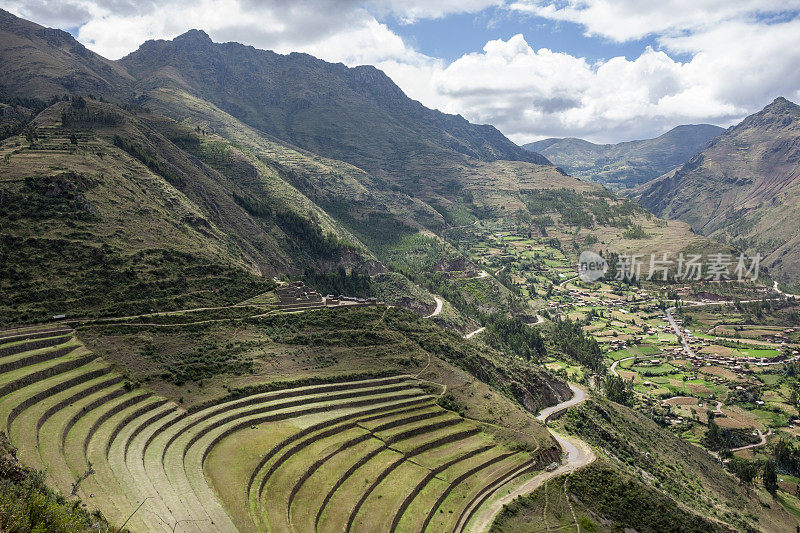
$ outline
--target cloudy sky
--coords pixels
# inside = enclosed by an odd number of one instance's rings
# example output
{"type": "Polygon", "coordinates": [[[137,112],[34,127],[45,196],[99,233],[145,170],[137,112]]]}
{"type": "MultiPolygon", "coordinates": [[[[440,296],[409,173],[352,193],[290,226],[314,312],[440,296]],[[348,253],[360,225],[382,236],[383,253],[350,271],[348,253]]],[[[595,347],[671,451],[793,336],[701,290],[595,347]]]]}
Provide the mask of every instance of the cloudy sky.
{"type": "Polygon", "coordinates": [[[384,70],[412,97],[449,113],[459,113],[474,122],[493,124],[519,144],[551,136],[576,136],[603,143],[655,136],[678,124],[709,122],[727,127],[781,95],[800,103],[800,0],[559,0],[251,0],[0,0],[1,7],[41,24],[66,29],[89,48],[111,59],[122,57],[147,39],[172,38],[192,28],[204,29],[215,41],[236,41],[277,52],[304,51],[324,59],[349,65],[373,64],[384,70]]]}

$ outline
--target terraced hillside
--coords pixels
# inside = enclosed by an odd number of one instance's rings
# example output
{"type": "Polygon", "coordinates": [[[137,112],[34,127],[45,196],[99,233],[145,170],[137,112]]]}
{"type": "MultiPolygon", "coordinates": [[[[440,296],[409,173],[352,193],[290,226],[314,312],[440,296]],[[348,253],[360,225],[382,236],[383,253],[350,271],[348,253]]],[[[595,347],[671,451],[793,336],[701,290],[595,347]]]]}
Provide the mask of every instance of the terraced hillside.
{"type": "Polygon", "coordinates": [[[183,531],[269,531],[308,530],[384,531],[458,530],[489,496],[510,483],[520,482],[552,457],[552,450],[522,449],[496,440],[486,426],[438,406],[441,387],[409,375],[342,380],[255,393],[199,405],[189,410],[136,385],[91,352],[65,327],[14,329],[0,333],[0,422],[26,465],[45,471],[51,485],[66,495],[76,496],[120,526],[133,512],[127,525],[132,531],[170,531],[179,522],[183,531]]]}

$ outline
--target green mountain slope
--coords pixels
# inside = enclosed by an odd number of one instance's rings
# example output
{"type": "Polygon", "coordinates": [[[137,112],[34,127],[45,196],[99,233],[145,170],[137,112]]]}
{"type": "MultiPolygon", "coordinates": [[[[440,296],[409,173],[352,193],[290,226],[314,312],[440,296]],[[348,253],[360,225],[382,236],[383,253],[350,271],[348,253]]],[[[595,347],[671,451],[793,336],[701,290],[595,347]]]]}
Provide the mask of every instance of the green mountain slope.
{"type": "Polygon", "coordinates": [[[574,515],[581,521],[581,531],[620,531],[633,529],[641,531],[794,531],[796,519],[783,510],[764,489],[744,487],[706,451],[673,435],[645,416],[624,406],[600,398],[592,398],[580,406],[570,409],[558,424],[571,434],[579,436],[600,452],[601,459],[585,469],[553,481],[536,492],[509,505],[495,522],[492,531],[530,531],[530,523],[542,521],[552,529],[574,524],[574,515]]]}
{"type": "Polygon", "coordinates": [[[636,193],[642,204],[659,216],[680,219],[691,224],[695,231],[729,242],[753,254],[760,253],[765,257],[765,263],[779,279],[796,284],[800,283],[800,237],[797,233],[797,221],[800,217],[800,107],[784,98],[778,98],[774,102],[729,130],[681,167],[641,187],[636,193]]]}
{"type": "Polygon", "coordinates": [[[653,139],[638,140],[614,144],[595,144],[578,138],[546,139],[523,145],[524,148],[540,153],[572,175],[584,179],[601,183],[614,190],[622,190],[634,187],[651,180],[684,163],[692,156],[704,148],[710,140],[723,133],[724,129],[713,125],[701,124],[699,125],[681,125],[653,139]]]}
{"type": "MultiPolygon", "coordinates": [[[[365,227],[413,232],[422,227],[417,220],[441,227],[444,221],[434,209],[377,183],[367,173],[350,165],[288,147],[231,117],[207,102],[182,94],[180,111],[192,119],[182,124],[132,103],[115,104],[77,96],[68,101],[39,99],[69,92],[86,95],[94,93],[119,102],[126,102],[126,84],[132,79],[122,68],[84,49],[66,33],[50,30],[1,12],[7,22],[0,37],[0,54],[12,60],[2,62],[2,80],[8,84],[2,111],[3,141],[1,152],[3,170],[0,200],[4,257],[3,297],[7,303],[2,320],[40,319],[51,314],[101,314],[235,303],[266,287],[263,279],[280,273],[299,274],[308,269],[331,271],[343,266],[375,273],[386,271],[366,245],[318,204],[323,204],[344,221],[361,221],[365,227]],[[34,224],[45,219],[50,230],[47,238],[34,224]],[[103,70],[103,66],[122,73],[116,78],[103,70]],[[29,206],[42,206],[38,213],[28,211],[29,206]],[[226,293],[228,282],[239,287],[226,293]],[[177,297],[187,291],[192,297],[177,297]]],[[[178,100],[165,102],[175,110],[178,100]]]]}
{"type": "MultiPolygon", "coordinates": [[[[63,129],[61,112],[72,110],[69,104],[61,102],[44,111],[34,121],[38,139],[30,144],[21,136],[14,136],[0,144],[0,211],[3,223],[0,229],[0,245],[4,259],[0,280],[4,303],[0,320],[42,318],[50,314],[131,310],[207,304],[213,301],[233,301],[262,285],[255,261],[221,227],[225,224],[222,218],[214,219],[171,182],[116,145],[108,136],[112,131],[130,140],[141,136],[133,120],[116,111],[120,123],[101,134],[86,127],[63,129]],[[189,298],[180,295],[191,291],[189,298]]],[[[189,187],[200,184],[205,177],[201,169],[180,173],[176,164],[174,173],[189,187]]],[[[111,109],[110,105],[88,104],[89,110],[111,109]]]]}
{"type": "Polygon", "coordinates": [[[88,50],[65,31],[45,27],[14,16],[0,8],[0,63],[2,70],[0,81],[0,94],[9,97],[35,97],[44,99],[69,93],[93,94],[108,96],[115,94],[126,94],[134,79],[119,65],[88,50]]]}
{"type": "MultiPolygon", "coordinates": [[[[373,274],[386,272],[386,265],[411,277],[432,270],[441,261],[463,261],[462,254],[442,239],[448,227],[473,223],[478,217],[503,224],[537,225],[532,220],[549,212],[530,198],[542,190],[572,191],[561,199],[568,203],[586,204],[581,196],[594,196],[587,205],[577,205],[564,217],[563,231],[555,235],[573,241],[576,231],[609,236],[598,244],[651,249],[678,250],[688,244],[703,246],[684,226],[649,224],[647,238],[624,243],[623,234],[634,221],[627,215],[613,219],[585,212],[620,202],[597,186],[587,184],[565,174],[544,159],[516,146],[491,127],[475,126],[460,118],[427,109],[408,98],[383,74],[372,68],[345,69],[301,54],[280,55],[235,44],[215,44],[203,32],[193,31],[171,41],[146,42],[139,51],[113,64],[85,50],[73,57],[63,49],[78,50],[80,45],[63,33],[63,44],[51,44],[46,29],[11,16],[1,43],[6,56],[12,54],[16,40],[25,39],[46,61],[33,54],[2,65],[3,79],[15,80],[27,71],[48,96],[50,76],[60,90],[70,90],[62,84],[66,74],[76,81],[70,82],[75,94],[106,80],[111,92],[97,91],[118,105],[82,98],[69,105],[61,101],[45,112],[42,131],[57,136],[62,142],[55,152],[42,151],[42,166],[79,171],[79,155],[74,156],[75,167],[57,162],[64,151],[81,155],[86,143],[123,152],[183,195],[188,205],[199,213],[196,224],[212,224],[226,252],[213,254],[250,275],[302,274],[305,270],[334,271],[341,266],[373,274]],[[58,63],[62,69],[38,78],[40,63],[58,63]],[[99,77],[100,66],[110,65],[120,76],[99,77]],[[74,131],[83,136],[76,146],[65,142],[74,131]],[[126,94],[133,87],[138,95],[132,102],[126,94]]],[[[26,121],[48,106],[43,102],[5,107],[8,163],[18,162],[20,175],[30,170],[16,151],[28,153],[41,147],[22,130],[26,121]]],[[[394,300],[399,302],[407,294],[408,280],[386,277],[397,282],[394,300]]],[[[134,233],[140,224],[120,216],[119,224],[134,233]]],[[[421,310],[433,304],[432,296],[407,306],[421,310]]],[[[180,228],[186,222],[172,221],[172,212],[156,218],[180,228]]],[[[111,209],[115,200],[110,194],[99,197],[111,209]]],[[[204,244],[185,246],[185,250],[214,248],[204,244]]],[[[123,240],[125,253],[138,252],[123,240]]],[[[97,175],[115,175],[113,167],[97,175]]]]}
{"type": "Polygon", "coordinates": [[[253,164],[270,170],[282,181],[273,183],[268,187],[274,194],[292,195],[292,190],[300,191],[307,199],[331,214],[355,231],[368,230],[363,236],[373,246],[392,239],[392,235],[383,235],[379,232],[395,234],[414,232],[423,227],[442,228],[446,223],[437,211],[420,200],[398,191],[384,180],[344,162],[326,158],[281,142],[244,123],[210,103],[179,90],[161,89],[152,93],[147,106],[155,111],[188,117],[182,123],[187,129],[214,132],[198,137],[203,141],[198,145],[191,143],[181,146],[225,173],[236,172],[236,168],[220,159],[220,155],[211,153],[222,149],[220,143],[228,145],[253,164]]]}
{"type": "Polygon", "coordinates": [[[391,175],[395,180],[430,179],[425,175],[414,172],[414,163],[419,160],[453,159],[462,156],[488,161],[502,159],[547,164],[546,158],[517,147],[493,127],[474,125],[460,117],[429,109],[409,98],[382,72],[371,66],[351,68],[322,61],[305,54],[282,55],[234,43],[216,44],[202,31],[193,30],[170,41],[147,41],[135,52],[120,60],[119,64],[138,80],[137,90],[146,95],[159,88],[180,89],[206,100],[253,127],[315,153],[351,163],[371,173],[391,175]]]}
{"type": "Polygon", "coordinates": [[[193,130],[157,115],[127,112],[112,104],[80,99],[53,104],[35,118],[31,126],[35,136],[32,142],[17,134],[0,144],[3,170],[0,193],[4,258],[3,292],[18,313],[25,302],[36,301],[43,312],[109,312],[139,299],[156,298],[128,310],[240,301],[247,296],[236,290],[234,300],[214,297],[226,285],[214,286],[212,279],[202,290],[186,282],[194,276],[226,277],[234,285],[253,276],[252,284],[264,285],[255,278],[313,268],[331,269],[374,262],[374,256],[349,232],[280,177],[276,169],[254,163],[223,139],[205,139],[193,130]],[[188,291],[195,295],[189,301],[169,302],[163,299],[188,291]],[[109,283],[125,293],[114,297],[109,283]],[[177,144],[193,146],[184,151],[177,144]]]}

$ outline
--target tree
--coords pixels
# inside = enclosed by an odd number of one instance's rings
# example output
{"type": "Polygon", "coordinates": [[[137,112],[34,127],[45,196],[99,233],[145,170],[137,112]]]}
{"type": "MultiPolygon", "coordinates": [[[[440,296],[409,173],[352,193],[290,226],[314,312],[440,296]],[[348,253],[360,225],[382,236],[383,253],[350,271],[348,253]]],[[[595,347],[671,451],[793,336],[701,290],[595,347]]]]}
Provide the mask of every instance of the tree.
{"type": "Polygon", "coordinates": [[[755,464],[745,459],[733,457],[729,464],[729,468],[737,477],[742,485],[746,488],[748,495],[751,487],[756,476],[756,469],[755,464]]]}
{"type": "Polygon", "coordinates": [[[603,355],[601,350],[596,340],[586,335],[580,322],[566,318],[556,321],[551,337],[555,347],[579,363],[595,371],[599,371],[604,368],[603,355]]]}
{"type": "Polygon", "coordinates": [[[773,455],[776,465],[781,471],[792,475],[796,475],[800,474],[800,451],[793,439],[781,438],[775,445],[773,455]]]}
{"type": "Polygon", "coordinates": [[[764,486],[769,493],[776,498],[778,487],[776,466],[773,459],[769,459],[764,464],[762,477],[764,486]]]}
{"type": "Polygon", "coordinates": [[[26,139],[31,145],[35,144],[38,140],[38,132],[36,127],[33,123],[29,123],[25,129],[24,132],[26,139]]]}
{"type": "Polygon", "coordinates": [[[794,387],[791,392],[790,397],[790,402],[795,408],[800,409],[800,392],[798,392],[798,388],[794,387]]]}
{"type": "Polygon", "coordinates": [[[622,404],[627,406],[631,406],[633,402],[633,396],[632,381],[626,381],[620,376],[609,374],[604,380],[604,384],[605,394],[608,399],[614,402],[622,404]]]}
{"type": "Polygon", "coordinates": [[[724,446],[724,440],[722,437],[719,427],[712,417],[708,422],[708,429],[703,438],[703,443],[709,450],[718,450],[724,446]]]}

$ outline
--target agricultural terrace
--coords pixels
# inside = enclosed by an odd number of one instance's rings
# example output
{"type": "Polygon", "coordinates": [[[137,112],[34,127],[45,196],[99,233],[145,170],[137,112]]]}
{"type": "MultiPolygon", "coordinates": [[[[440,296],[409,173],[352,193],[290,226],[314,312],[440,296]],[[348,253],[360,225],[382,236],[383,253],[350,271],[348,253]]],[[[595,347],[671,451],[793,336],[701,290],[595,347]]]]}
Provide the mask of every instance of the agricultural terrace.
{"type": "MultiPolygon", "coordinates": [[[[278,531],[299,530],[386,531],[459,530],[495,492],[520,484],[559,455],[548,437],[523,444],[509,437],[514,432],[461,415],[463,390],[448,377],[445,363],[430,360],[415,373],[390,373],[373,377],[341,376],[238,389],[227,396],[186,405],[147,389],[86,348],[65,325],[11,330],[0,333],[0,412],[4,426],[23,463],[46,472],[48,483],[69,498],[78,498],[87,508],[100,510],[112,524],[122,524],[134,531],[171,531],[179,523],[182,531],[278,531]],[[440,384],[417,375],[445,378],[440,384]],[[446,391],[448,378],[455,395],[446,391]]],[[[493,394],[471,381],[466,386],[488,399],[493,394]]],[[[360,311],[372,317],[378,310],[360,311]]]]}

